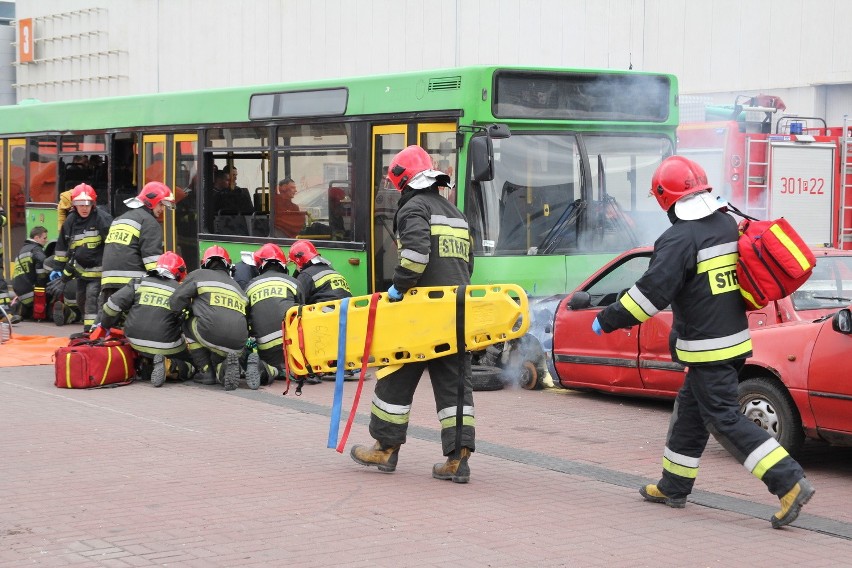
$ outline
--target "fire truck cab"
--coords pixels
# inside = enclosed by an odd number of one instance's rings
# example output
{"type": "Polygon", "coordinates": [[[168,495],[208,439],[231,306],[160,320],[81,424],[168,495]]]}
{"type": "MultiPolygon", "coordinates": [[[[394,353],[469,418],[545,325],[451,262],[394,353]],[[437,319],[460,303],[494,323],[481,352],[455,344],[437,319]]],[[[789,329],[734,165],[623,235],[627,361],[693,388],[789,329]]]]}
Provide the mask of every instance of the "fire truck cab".
{"type": "Polygon", "coordinates": [[[697,121],[689,122],[689,113],[682,112],[682,122],[678,129],[677,153],[695,160],[704,166],[714,191],[748,214],[761,219],[787,218],[809,245],[851,249],[852,244],[852,122],[845,121],[841,127],[829,127],[823,118],[783,114],[776,119],[774,115],[787,109],[780,97],[760,95],[753,97],[738,97],[733,106],[704,106],[703,118],[699,111],[697,121]]]}

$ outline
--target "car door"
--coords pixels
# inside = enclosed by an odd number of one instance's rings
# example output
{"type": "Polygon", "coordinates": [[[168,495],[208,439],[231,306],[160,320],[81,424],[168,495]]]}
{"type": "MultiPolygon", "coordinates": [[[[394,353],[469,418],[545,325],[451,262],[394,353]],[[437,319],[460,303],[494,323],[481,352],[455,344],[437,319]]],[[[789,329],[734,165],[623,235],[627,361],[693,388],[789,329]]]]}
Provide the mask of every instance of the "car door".
{"type": "Polygon", "coordinates": [[[648,394],[675,395],[682,385],[685,377],[685,366],[672,360],[669,345],[669,339],[673,318],[672,310],[668,308],[659,312],[640,326],[639,351],[639,370],[642,383],[648,394]]]}
{"type": "Polygon", "coordinates": [[[829,318],[823,323],[812,352],[808,375],[809,399],[816,425],[821,431],[828,430],[847,433],[852,433],[852,377],[846,372],[838,371],[844,368],[852,351],[852,335],[835,331],[832,327],[832,322],[829,318]]]}
{"type": "Polygon", "coordinates": [[[612,303],[642,275],[649,265],[650,252],[642,252],[634,255],[621,257],[602,270],[591,282],[581,287],[581,291],[587,292],[591,298],[591,305],[577,310],[570,307],[570,297],[560,302],[554,325],[554,363],[562,385],[571,388],[590,388],[617,393],[634,393],[643,390],[639,367],[639,325],[598,336],[591,330],[592,322],[602,309],[612,303]]]}

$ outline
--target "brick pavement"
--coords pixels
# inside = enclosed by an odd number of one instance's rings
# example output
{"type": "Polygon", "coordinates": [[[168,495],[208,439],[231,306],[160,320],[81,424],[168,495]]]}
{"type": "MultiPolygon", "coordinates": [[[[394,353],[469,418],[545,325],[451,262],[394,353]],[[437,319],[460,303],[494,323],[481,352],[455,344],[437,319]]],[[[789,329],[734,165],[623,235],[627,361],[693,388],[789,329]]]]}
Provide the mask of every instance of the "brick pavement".
{"type": "MultiPolygon", "coordinates": [[[[227,393],[216,387],[171,383],[158,390],[145,383],[110,389],[71,391],[53,388],[51,366],[0,369],[0,428],[4,458],[0,470],[0,568],[24,566],[340,566],[344,567],[391,566],[706,566],[794,564],[816,567],[850,565],[852,528],[850,469],[852,450],[809,444],[802,461],[818,492],[794,527],[773,531],[767,520],[778,502],[711,439],[692,501],[682,511],[643,502],[637,492],[638,483],[656,480],[660,469],[660,454],[671,404],[558,390],[534,392],[515,390],[476,393],[478,450],[471,459],[472,479],[466,486],[431,479],[431,464],[441,460],[437,424],[427,380],[416,395],[408,444],[403,447],[396,473],[384,475],[326,447],[333,384],[305,385],[303,397],[281,396],[284,384],[227,393]]],[[[367,382],[349,444],[368,442],[367,421],[373,381],[367,382]]],[[[78,329],[21,323],[17,333],[68,333],[78,329]]],[[[356,383],[346,382],[345,410],[350,406],[356,383]]]]}

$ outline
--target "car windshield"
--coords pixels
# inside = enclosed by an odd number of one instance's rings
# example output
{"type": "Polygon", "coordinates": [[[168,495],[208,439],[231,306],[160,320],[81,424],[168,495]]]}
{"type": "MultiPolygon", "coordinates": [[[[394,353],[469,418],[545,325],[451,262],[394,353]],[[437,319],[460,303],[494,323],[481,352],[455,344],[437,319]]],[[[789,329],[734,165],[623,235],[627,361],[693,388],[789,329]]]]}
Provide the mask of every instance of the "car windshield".
{"type": "Polygon", "coordinates": [[[791,297],[794,307],[797,311],[826,308],[836,308],[845,307],[852,303],[852,256],[819,256],[814,270],[811,276],[791,297]]]}

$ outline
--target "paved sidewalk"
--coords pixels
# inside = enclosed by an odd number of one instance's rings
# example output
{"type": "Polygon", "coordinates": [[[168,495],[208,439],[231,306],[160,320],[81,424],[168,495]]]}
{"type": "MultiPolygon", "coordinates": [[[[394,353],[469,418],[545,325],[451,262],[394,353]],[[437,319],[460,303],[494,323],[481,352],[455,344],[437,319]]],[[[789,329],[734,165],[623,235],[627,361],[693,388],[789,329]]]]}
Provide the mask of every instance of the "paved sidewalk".
{"type": "MultiPolygon", "coordinates": [[[[409,439],[401,450],[397,472],[388,475],[356,464],[346,454],[353,443],[368,443],[367,421],[374,380],[366,381],[357,418],[344,456],[326,447],[333,383],[305,386],[302,397],[282,396],[283,382],[253,392],[170,382],[158,390],[143,382],[117,388],[76,391],[54,388],[52,366],[0,368],[0,428],[4,458],[0,467],[0,568],[26,566],[169,566],[192,567],[269,566],[467,566],[471,567],[560,566],[671,566],[796,565],[819,567],[852,565],[852,450],[809,444],[801,461],[818,492],[794,526],[774,531],[768,521],[778,502],[711,439],[694,495],[683,511],[643,502],[637,491],[639,484],[656,480],[671,404],[557,390],[476,392],[477,451],[471,459],[472,481],[464,486],[431,479],[431,464],[441,460],[437,419],[427,379],[423,381],[415,399],[409,439]]],[[[20,334],[47,333],[42,324],[21,324],[20,334]]],[[[344,421],[357,383],[345,383],[344,421]]],[[[46,326],[55,333],[79,330],[46,326]]]]}

